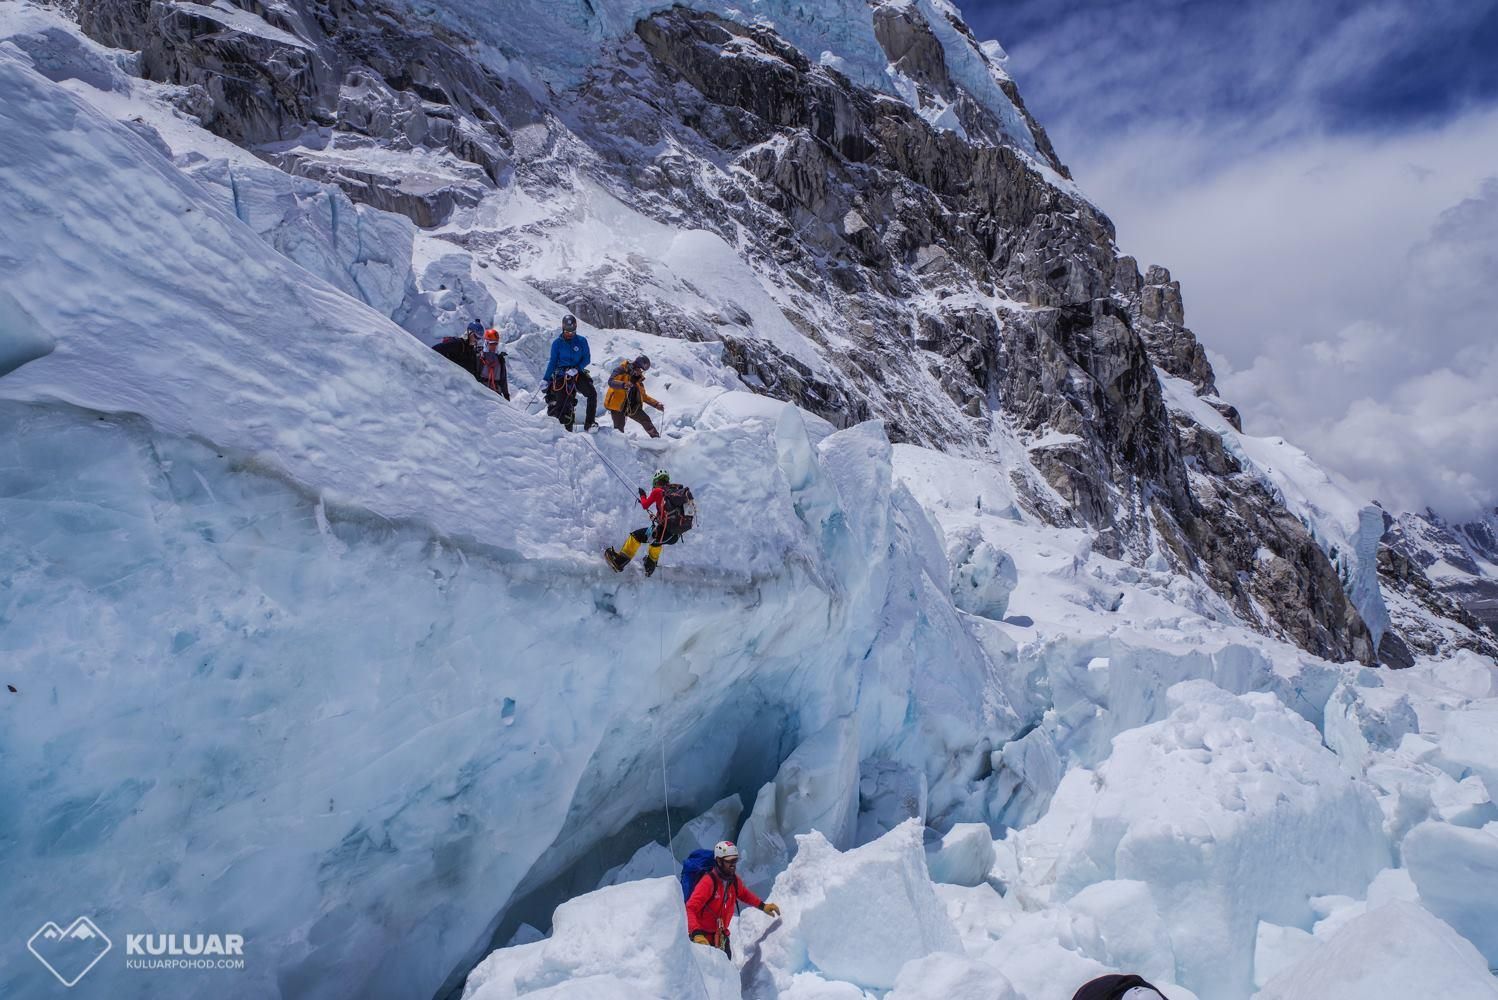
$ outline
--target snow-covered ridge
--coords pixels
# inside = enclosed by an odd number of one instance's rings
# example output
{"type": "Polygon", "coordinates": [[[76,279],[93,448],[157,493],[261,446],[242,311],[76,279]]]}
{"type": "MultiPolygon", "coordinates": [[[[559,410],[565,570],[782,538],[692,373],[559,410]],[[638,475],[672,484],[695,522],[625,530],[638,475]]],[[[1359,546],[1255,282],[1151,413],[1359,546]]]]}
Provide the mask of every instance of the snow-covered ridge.
{"type": "MultiPolygon", "coordinates": [[[[876,12],[881,8],[910,9],[923,21],[940,46],[953,81],[999,121],[1007,137],[1037,162],[1044,160],[1027,120],[999,84],[1009,81],[1000,64],[976,40],[955,27],[962,22],[955,8],[944,0],[823,0],[817,3],[752,0],[748,4],[708,0],[633,0],[594,4],[559,4],[538,0],[508,0],[497,7],[491,0],[450,0],[436,7],[422,7],[419,13],[434,18],[497,52],[506,68],[524,67],[558,90],[577,85],[601,54],[633,31],[638,22],[678,5],[773,30],[815,62],[836,69],[857,85],[896,96],[922,111],[922,104],[875,34],[876,12]]],[[[937,121],[947,128],[956,122],[937,121]]]]}
{"type": "Polygon", "coordinates": [[[1378,548],[1385,531],[1384,512],[1377,506],[1353,495],[1350,488],[1337,483],[1302,451],[1281,438],[1261,438],[1243,434],[1195,392],[1189,383],[1161,372],[1160,378],[1172,408],[1188,414],[1193,421],[1219,435],[1228,452],[1263,482],[1307,526],[1336,569],[1348,593],[1370,631],[1376,648],[1390,622],[1378,581],[1378,548]]]}

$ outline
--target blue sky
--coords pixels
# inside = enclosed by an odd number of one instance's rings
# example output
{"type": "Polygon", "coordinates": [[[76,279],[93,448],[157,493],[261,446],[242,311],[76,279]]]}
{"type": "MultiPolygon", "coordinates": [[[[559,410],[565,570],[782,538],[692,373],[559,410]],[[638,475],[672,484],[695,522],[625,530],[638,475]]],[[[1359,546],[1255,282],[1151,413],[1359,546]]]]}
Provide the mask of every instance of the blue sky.
{"type": "Polygon", "coordinates": [[[1336,130],[1382,130],[1440,118],[1498,98],[1498,0],[1397,0],[1373,3],[1348,0],[1032,0],[968,0],[960,6],[978,33],[1004,43],[1034,110],[1081,138],[1082,128],[1118,131],[1147,119],[1186,122],[1204,116],[1232,115],[1283,126],[1281,113],[1293,106],[1295,121],[1336,130]]]}
{"type": "Polygon", "coordinates": [[[977,35],[1000,40],[1024,97],[1085,190],[1118,224],[1121,247],[1147,263],[1165,263],[1183,283],[1189,323],[1212,354],[1224,395],[1244,410],[1251,433],[1282,434],[1390,508],[1433,507],[1459,517],[1498,502],[1498,0],[1254,0],[959,0],[977,35]]]}

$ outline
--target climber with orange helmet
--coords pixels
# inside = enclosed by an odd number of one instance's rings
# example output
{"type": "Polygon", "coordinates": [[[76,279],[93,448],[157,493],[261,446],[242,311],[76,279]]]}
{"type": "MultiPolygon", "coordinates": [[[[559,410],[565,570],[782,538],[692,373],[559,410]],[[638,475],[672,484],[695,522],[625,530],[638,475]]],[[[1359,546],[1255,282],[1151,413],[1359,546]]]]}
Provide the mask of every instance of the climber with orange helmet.
{"type": "Polygon", "coordinates": [[[483,344],[479,358],[481,369],[480,379],[492,390],[501,394],[505,399],[509,399],[507,372],[507,353],[500,349],[501,337],[498,331],[491,327],[483,331],[483,344]]]}

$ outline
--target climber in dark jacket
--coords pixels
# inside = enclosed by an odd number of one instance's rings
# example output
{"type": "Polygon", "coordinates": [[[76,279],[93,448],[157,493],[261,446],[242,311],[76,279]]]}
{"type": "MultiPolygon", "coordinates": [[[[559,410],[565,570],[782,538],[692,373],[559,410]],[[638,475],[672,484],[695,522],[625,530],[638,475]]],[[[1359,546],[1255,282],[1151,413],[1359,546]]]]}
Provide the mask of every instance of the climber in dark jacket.
{"type": "Polygon", "coordinates": [[[1072,1000],[1168,1000],[1158,989],[1137,975],[1110,974],[1092,980],[1080,987],[1072,1000]]]}
{"type": "MultiPolygon", "coordinates": [[[[478,349],[477,337],[474,333],[475,320],[462,337],[445,337],[438,343],[433,345],[433,349],[449,360],[463,368],[476,378],[479,378],[478,349]]],[[[478,334],[482,335],[483,329],[479,324],[478,334]]]]}
{"type": "MultiPolygon", "coordinates": [[[[591,361],[590,350],[587,340],[577,333],[577,319],[569,314],[563,318],[561,335],[554,340],[551,346],[550,358],[542,379],[550,394],[554,386],[568,370],[577,370],[576,392],[587,399],[585,430],[592,430],[596,427],[597,393],[586,367],[591,361]]],[[[564,425],[570,427],[571,421],[563,420],[564,425]]]]}

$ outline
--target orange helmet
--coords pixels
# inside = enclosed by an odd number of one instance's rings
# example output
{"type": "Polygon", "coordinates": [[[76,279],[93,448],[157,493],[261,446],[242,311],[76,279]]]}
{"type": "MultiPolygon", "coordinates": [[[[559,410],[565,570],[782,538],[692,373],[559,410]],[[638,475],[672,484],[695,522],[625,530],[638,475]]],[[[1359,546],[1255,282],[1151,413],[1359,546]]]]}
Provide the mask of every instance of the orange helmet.
{"type": "Polygon", "coordinates": [[[484,338],[486,342],[498,342],[500,338],[497,330],[493,328],[485,329],[484,338]]]}

